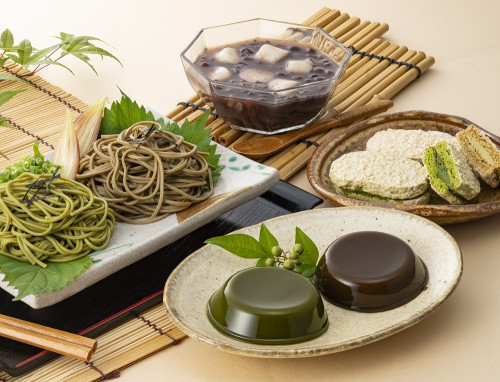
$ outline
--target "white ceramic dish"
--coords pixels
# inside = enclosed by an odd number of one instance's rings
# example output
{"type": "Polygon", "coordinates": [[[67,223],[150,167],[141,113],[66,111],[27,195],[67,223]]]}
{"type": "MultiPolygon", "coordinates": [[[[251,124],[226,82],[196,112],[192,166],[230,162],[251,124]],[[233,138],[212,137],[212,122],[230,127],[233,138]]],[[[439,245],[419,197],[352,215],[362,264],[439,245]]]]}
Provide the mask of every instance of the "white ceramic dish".
{"type": "MultiPolygon", "coordinates": [[[[252,344],[236,340],[223,335],[210,324],[205,311],[207,301],[214,291],[232,274],[255,264],[255,259],[242,259],[217,246],[206,245],[184,260],[168,278],[164,294],[164,301],[167,311],[175,324],[188,335],[216,348],[238,354],[259,357],[292,358],[313,356],[347,350],[379,340],[398,332],[420,321],[440,306],[456,287],[462,274],[462,258],[458,245],[448,233],[436,224],[424,218],[401,211],[380,208],[345,207],[305,211],[268,220],[265,224],[278,240],[283,249],[293,247],[296,226],[300,227],[317,245],[321,255],[330,243],[344,234],[364,230],[371,230],[389,233],[403,239],[425,263],[429,272],[429,280],[425,289],[415,299],[400,307],[388,311],[376,313],[362,313],[343,309],[324,301],[330,323],[328,330],[320,337],[303,343],[277,346],[252,344]]],[[[237,231],[258,238],[260,224],[237,231]]]]}
{"type": "MultiPolygon", "coordinates": [[[[92,266],[66,287],[58,291],[48,294],[27,296],[21,300],[33,308],[37,309],[52,305],[65,299],[119,270],[143,258],[213,220],[228,211],[260,195],[276,184],[279,180],[279,175],[276,169],[262,165],[236,153],[218,144],[217,153],[221,155],[219,163],[225,166],[218,183],[214,190],[214,195],[206,201],[195,205],[184,211],[177,214],[173,214],[160,221],[144,225],[136,225],[119,222],[115,229],[106,249],[89,254],[93,260],[92,266]]],[[[13,295],[17,295],[17,290],[7,286],[6,282],[0,281],[1,288],[13,295]]],[[[0,274],[1,281],[4,275],[0,274]]]]}

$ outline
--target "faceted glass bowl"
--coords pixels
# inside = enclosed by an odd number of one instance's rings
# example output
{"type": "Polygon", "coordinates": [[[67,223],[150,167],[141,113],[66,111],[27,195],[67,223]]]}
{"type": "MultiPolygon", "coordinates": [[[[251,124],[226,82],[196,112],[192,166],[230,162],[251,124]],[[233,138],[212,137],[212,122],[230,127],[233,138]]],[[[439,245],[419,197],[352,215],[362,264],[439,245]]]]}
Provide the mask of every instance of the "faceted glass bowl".
{"type": "Polygon", "coordinates": [[[255,19],[236,23],[202,29],[181,54],[181,59],[188,79],[191,85],[203,101],[218,113],[232,128],[269,135],[299,129],[309,125],[318,119],[323,113],[336,86],[347,67],[347,62],[351,55],[351,51],[319,27],[313,27],[261,19],[255,19]],[[196,59],[207,49],[218,47],[222,48],[231,44],[256,39],[272,40],[289,44],[296,44],[316,48],[331,58],[337,66],[331,78],[278,90],[262,89],[234,83],[223,82],[210,79],[195,64],[196,59]],[[245,90],[248,96],[244,96],[245,90]]]}

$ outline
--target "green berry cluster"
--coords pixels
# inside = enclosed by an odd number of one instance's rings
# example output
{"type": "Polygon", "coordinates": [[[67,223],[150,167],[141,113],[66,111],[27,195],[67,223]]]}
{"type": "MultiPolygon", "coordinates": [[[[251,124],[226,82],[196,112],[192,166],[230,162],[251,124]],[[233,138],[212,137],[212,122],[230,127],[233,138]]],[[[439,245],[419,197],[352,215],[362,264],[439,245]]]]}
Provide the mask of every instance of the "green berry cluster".
{"type": "Polygon", "coordinates": [[[52,164],[47,160],[45,160],[44,156],[40,153],[38,148],[39,142],[38,140],[33,146],[34,156],[25,156],[19,161],[8,166],[2,171],[0,173],[0,183],[5,183],[16,178],[20,175],[25,172],[29,172],[35,174],[42,174],[46,173],[49,174],[53,173],[57,166],[52,164]]]}
{"type": "Polygon", "coordinates": [[[293,246],[292,251],[288,252],[284,252],[279,246],[275,246],[271,248],[271,253],[272,257],[267,258],[265,262],[265,266],[281,266],[285,269],[293,271],[297,273],[301,273],[299,266],[303,264],[301,256],[304,251],[304,245],[298,243],[293,246]]]}

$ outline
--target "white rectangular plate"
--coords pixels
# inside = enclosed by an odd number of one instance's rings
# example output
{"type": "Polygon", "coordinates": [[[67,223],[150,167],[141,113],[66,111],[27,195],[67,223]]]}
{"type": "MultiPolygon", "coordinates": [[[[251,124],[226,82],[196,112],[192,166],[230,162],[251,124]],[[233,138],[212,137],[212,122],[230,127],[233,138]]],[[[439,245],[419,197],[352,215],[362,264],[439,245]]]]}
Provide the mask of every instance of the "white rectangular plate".
{"type": "MultiPolygon", "coordinates": [[[[120,222],[116,226],[108,245],[104,250],[89,254],[93,260],[92,266],[66,287],[58,291],[48,294],[26,296],[21,300],[33,308],[38,309],[52,305],[65,299],[121,269],[143,258],[200,227],[232,209],[260,195],[276,184],[279,180],[279,175],[276,169],[262,165],[243,156],[239,155],[218,144],[216,153],[221,155],[219,163],[225,166],[211,198],[204,202],[194,205],[187,210],[177,214],[173,214],[160,221],[143,225],[128,224],[120,222]]],[[[6,282],[0,281],[0,287],[15,296],[18,290],[7,286],[6,282]]],[[[4,275],[0,273],[0,280],[4,280],[4,275]]]]}

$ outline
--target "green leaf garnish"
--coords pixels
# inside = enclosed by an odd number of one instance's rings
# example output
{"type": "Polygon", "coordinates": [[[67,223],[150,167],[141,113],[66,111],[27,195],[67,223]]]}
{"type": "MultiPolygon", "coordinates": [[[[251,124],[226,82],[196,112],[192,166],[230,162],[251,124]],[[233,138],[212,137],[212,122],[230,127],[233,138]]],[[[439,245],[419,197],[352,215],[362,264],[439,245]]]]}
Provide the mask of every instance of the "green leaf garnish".
{"type": "Polygon", "coordinates": [[[216,146],[212,141],[210,135],[210,130],[205,127],[209,114],[208,110],[192,123],[186,120],[181,127],[176,122],[167,122],[162,118],[156,119],[151,111],[147,111],[144,106],[139,106],[137,102],[130,99],[125,93],[121,92],[122,94],[120,101],[114,101],[109,109],[106,108],[101,122],[100,135],[106,135],[117,134],[138,122],[145,121],[156,121],[161,125],[163,130],[173,132],[171,133],[183,136],[186,141],[196,145],[199,152],[204,152],[208,154],[204,157],[208,164],[214,167],[211,169],[213,185],[216,185],[220,176],[223,166],[219,165],[220,154],[216,154],[216,146]]]}
{"type": "Polygon", "coordinates": [[[13,50],[11,49],[14,45],[14,38],[12,33],[9,29],[5,29],[0,36],[0,50],[1,48],[4,52],[8,52],[13,50]]]}
{"type": "Polygon", "coordinates": [[[259,258],[267,256],[257,240],[250,235],[242,234],[233,234],[230,235],[215,237],[209,239],[205,241],[205,243],[219,246],[236,255],[243,258],[259,258]]]}
{"type": "MultiPolygon", "coordinates": [[[[12,75],[1,73],[0,74],[0,81],[10,81],[23,82],[27,82],[23,79],[12,75]]],[[[1,65],[1,61],[0,63],[1,65]]]]}
{"type": "Polygon", "coordinates": [[[261,224],[258,243],[252,236],[244,234],[235,234],[216,237],[206,240],[205,243],[217,245],[240,257],[247,258],[258,258],[256,265],[257,267],[274,266],[281,266],[286,269],[296,272],[307,278],[311,277],[315,274],[316,268],[316,263],[319,255],[319,251],[313,241],[297,226],[296,229],[295,244],[303,244],[297,250],[297,245],[289,252],[283,251],[279,248],[274,248],[278,251],[272,251],[273,247],[279,247],[278,240],[275,237],[264,224],[261,224]],[[269,265],[266,265],[266,259],[272,259],[269,265]]]}
{"type": "Polygon", "coordinates": [[[68,262],[62,263],[57,263],[49,262],[45,268],[25,262],[19,261],[6,256],[0,255],[0,273],[5,275],[3,281],[7,282],[9,286],[18,290],[18,294],[12,301],[16,301],[31,294],[38,295],[51,292],[56,291],[66,286],[88,268],[92,263],[92,259],[88,256],[68,262]]]}
{"type": "Polygon", "coordinates": [[[261,224],[261,227],[259,237],[259,243],[260,245],[266,253],[271,254],[272,254],[271,250],[274,246],[278,246],[279,244],[277,240],[271,233],[265,225],[266,224],[261,224]]]}
{"type": "Polygon", "coordinates": [[[26,89],[20,89],[22,90],[10,91],[4,91],[0,93],[0,105],[2,105],[7,102],[13,97],[17,94],[25,90],[26,89]]]}
{"type": "Polygon", "coordinates": [[[296,231],[295,242],[304,245],[304,251],[301,256],[304,264],[310,264],[314,266],[316,265],[319,256],[319,252],[316,246],[312,240],[298,227],[296,227],[296,231]]]}

